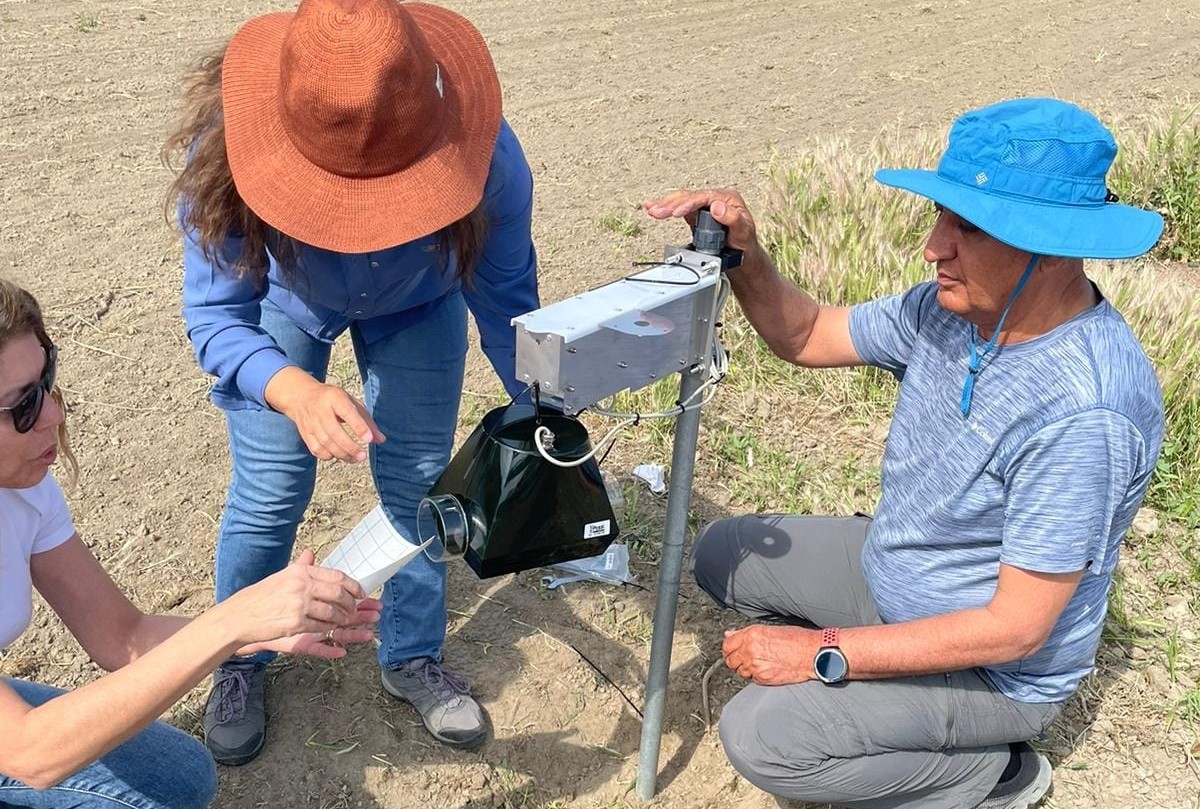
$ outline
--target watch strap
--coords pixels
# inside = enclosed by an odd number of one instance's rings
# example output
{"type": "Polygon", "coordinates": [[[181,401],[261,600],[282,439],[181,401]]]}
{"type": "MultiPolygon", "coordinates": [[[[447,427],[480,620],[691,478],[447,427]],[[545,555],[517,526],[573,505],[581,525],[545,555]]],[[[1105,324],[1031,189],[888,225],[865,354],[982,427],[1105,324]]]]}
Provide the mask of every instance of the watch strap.
{"type": "Polygon", "coordinates": [[[839,627],[830,627],[822,629],[820,639],[820,645],[814,659],[813,665],[814,673],[819,680],[829,685],[842,682],[849,674],[849,664],[839,645],[840,635],[839,627]],[[824,658],[831,658],[840,661],[842,669],[840,673],[829,675],[823,673],[822,662],[824,658]]]}

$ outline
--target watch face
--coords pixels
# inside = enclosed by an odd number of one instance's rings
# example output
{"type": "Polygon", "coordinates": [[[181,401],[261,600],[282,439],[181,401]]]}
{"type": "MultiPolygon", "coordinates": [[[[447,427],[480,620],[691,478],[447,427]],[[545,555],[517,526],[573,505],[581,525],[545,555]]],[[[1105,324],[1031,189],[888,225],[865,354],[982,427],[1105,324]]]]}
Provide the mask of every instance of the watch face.
{"type": "Polygon", "coordinates": [[[816,657],[814,668],[818,678],[827,683],[834,683],[842,681],[848,672],[848,666],[844,656],[837,648],[827,648],[820,651],[816,657]]]}

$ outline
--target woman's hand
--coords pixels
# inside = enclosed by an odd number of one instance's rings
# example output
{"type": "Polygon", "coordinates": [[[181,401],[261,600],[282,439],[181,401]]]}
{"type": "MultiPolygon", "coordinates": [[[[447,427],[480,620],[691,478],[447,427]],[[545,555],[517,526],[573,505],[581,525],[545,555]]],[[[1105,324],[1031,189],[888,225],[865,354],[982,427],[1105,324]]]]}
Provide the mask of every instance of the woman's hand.
{"type": "Polygon", "coordinates": [[[814,678],[813,661],[819,646],[819,633],[799,627],[755,625],[739,630],[726,632],[723,647],[724,660],[728,668],[740,676],[762,685],[782,685],[803,682],[814,678]]]}
{"type": "Polygon", "coordinates": [[[320,460],[336,459],[351,463],[360,462],[367,458],[366,446],[371,443],[381,443],[386,439],[362,403],[338,386],[321,383],[297,367],[291,366],[280,370],[268,383],[264,392],[267,404],[293,421],[311,453],[320,460]]]}
{"type": "MultiPolygon", "coordinates": [[[[376,616],[373,607],[379,602],[363,601],[365,594],[358,582],[339,570],[314,566],[314,552],[306,548],[297,560],[284,569],[263,580],[240,591],[216,606],[212,611],[221,613],[221,620],[235,624],[237,637],[244,645],[280,641],[296,635],[314,633],[321,635],[330,630],[359,626],[365,617],[376,616]],[[360,611],[360,602],[368,606],[360,611]]],[[[338,633],[346,637],[347,628],[338,633]]]]}
{"type": "Polygon", "coordinates": [[[364,599],[358,602],[356,613],[349,624],[321,633],[301,633],[271,641],[249,645],[237,650],[236,655],[248,655],[260,651],[270,651],[293,654],[299,654],[328,659],[339,659],[347,654],[345,646],[355,643],[365,643],[374,639],[376,633],[369,627],[378,621],[382,605],[377,599],[364,599]]]}
{"type": "Polygon", "coordinates": [[[688,190],[676,191],[657,199],[644,202],[641,206],[649,216],[658,219],[676,218],[681,217],[694,227],[696,211],[706,206],[715,220],[729,229],[728,245],[749,254],[759,249],[755,222],[739,192],[727,189],[688,190]]]}

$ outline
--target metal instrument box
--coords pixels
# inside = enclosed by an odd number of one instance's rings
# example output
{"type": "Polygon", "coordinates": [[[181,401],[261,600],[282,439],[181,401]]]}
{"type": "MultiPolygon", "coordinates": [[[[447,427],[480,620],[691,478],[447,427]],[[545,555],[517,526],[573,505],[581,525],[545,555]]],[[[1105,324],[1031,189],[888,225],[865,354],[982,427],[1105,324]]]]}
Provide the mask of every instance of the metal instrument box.
{"type": "Polygon", "coordinates": [[[516,377],[527,384],[538,384],[541,398],[558,400],[566,414],[574,414],[623,390],[636,391],[667,375],[695,368],[705,371],[711,361],[713,338],[721,285],[722,262],[719,257],[684,248],[668,248],[664,261],[641,272],[512,319],[516,330],[516,377]]]}

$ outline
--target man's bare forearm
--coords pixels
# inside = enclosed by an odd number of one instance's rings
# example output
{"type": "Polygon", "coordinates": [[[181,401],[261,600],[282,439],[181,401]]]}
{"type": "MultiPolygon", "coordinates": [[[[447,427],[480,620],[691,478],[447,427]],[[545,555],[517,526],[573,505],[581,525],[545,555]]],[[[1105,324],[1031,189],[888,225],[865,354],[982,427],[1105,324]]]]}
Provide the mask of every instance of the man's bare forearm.
{"type": "Polygon", "coordinates": [[[776,355],[790,362],[798,364],[812,334],[820,309],[816,301],[779,273],[764,248],[757,244],[747,251],[742,266],[729,273],[732,289],[752,326],[776,355]]]}

